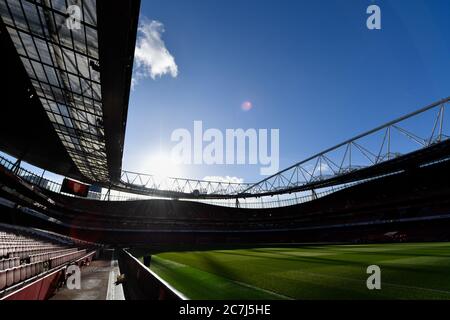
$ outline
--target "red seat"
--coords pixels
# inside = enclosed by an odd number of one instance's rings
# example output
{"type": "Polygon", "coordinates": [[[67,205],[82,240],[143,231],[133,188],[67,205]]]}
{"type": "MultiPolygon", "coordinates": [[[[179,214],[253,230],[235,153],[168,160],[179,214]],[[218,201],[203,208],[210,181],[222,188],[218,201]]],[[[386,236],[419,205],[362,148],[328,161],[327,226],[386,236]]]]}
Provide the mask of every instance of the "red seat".
{"type": "Polygon", "coordinates": [[[6,276],[7,278],[6,283],[6,287],[8,287],[14,284],[14,270],[12,269],[7,269],[6,272],[6,276]]]}
{"type": "Polygon", "coordinates": [[[0,290],[2,290],[6,287],[7,281],[7,274],[5,270],[1,271],[0,272],[0,290]]]}
{"type": "Polygon", "coordinates": [[[43,271],[44,273],[44,266],[43,262],[38,262],[37,264],[38,274],[42,273],[43,271]]]}
{"type": "Polygon", "coordinates": [[[24,267],[26,267],[26,277],[27,279],[32,277],[33,276],[32,273],[32,269],[31,264],[28,264],[24,267]]]}
{"type": "Polygon", "coordinates": [[[26,268],[26,266],[21,266],[20,269],[20,278],[21,280],[19,281],[23,281],[27,279],[26,268]]]}
{"type": "Polygon", "coordinates": [[[15,267],[14,269],[13,267],[14,273],[14,284],[16,284],[20,282],[21,282],[21,272],[20,267],[15,267]]]}

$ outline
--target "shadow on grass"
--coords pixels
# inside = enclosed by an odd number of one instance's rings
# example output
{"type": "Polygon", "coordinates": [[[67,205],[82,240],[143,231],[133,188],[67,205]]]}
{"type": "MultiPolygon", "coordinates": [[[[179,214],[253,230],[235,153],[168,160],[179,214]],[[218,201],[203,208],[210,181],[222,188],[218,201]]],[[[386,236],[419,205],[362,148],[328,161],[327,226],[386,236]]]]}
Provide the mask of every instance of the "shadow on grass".
{"type": "Polygon", "coordinates": [[[176,245],[159,245],[140,247],[136,247],[130,248],[129,252],[139,258],[148,255],[152,255],[171,252],[211,251],[222,250],[235,250],[240,249],[242,250],[260,248],[264,249],[269,247],[284,248],[288,248],[317,249],[321,246],[350,244],[351,243],[335,242],[330,242],[328,243],[271,243],[257,244],[253,243],[237,244],[214,244],[176,245]]]}

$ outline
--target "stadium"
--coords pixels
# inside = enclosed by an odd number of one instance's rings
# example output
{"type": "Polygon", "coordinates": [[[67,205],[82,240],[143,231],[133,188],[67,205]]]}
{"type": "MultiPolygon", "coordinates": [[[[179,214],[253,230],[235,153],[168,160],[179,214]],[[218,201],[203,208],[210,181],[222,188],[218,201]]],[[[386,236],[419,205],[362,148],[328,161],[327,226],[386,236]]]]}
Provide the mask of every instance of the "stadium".
{"type": "MultiPolygon", "coordinates": [[[[124,164],[126,131],[130,124],[128,117],[133,91],[133,67],[138,39],[141,4],[140,0],[118,1],[62,1],[0,0],[0,26],[2,91],[0,131],[0,300],[383,300],[450,300],[450,145],[449,98],[433,99],[419,107],[412,105],[401,116],[391,105],[389,120],[345,138],[335,145],[331,136],[327,147],[291,163],[282,169],[255,182],[229,181],[175,177],[161,177],[156,173],[128,171],[124,164]],[[67,5],[75,5],[81,13],[71,29],[67,5]],[[381,282],[370,276],[381,270],[381,282]]],[[[252,104],[245,101],[242,112],[251,112],[252,104]]]]}

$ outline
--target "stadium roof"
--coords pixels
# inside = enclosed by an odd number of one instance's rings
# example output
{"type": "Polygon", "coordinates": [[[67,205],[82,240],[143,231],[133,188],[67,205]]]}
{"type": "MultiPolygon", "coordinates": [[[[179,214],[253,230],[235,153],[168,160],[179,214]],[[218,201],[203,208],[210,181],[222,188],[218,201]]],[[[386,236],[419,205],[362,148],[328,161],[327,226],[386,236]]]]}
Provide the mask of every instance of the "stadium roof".
{"type": "Polygon", "coordinates": [[[6,83],[2,106],[0,148],[15,157],[53,172],[91,183],[96,182],[104,185],[120,179],[124,139],[140,0],[116,0],[64,1],[0,0],[2,61],[2,82],[6,83]]]}

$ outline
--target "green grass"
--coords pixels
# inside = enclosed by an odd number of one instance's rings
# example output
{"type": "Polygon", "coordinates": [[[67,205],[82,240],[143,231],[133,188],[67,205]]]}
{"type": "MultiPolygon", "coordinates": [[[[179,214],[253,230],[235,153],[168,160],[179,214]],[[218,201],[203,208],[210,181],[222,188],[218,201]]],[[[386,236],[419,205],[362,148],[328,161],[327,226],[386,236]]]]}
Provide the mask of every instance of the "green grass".
{"type": "Polygon", "coordinates": [[[450,243],[415,243],[411,244],[345,245],[308,245],[272,247],[261,247],[217,250],[160,252],[152,257],[151,269],[190,299],[450,299],[450,243]],[[366,284],[367,277],[366,268],[374,264],[381,267],[381,290],[368,290],[366,284]]]}

